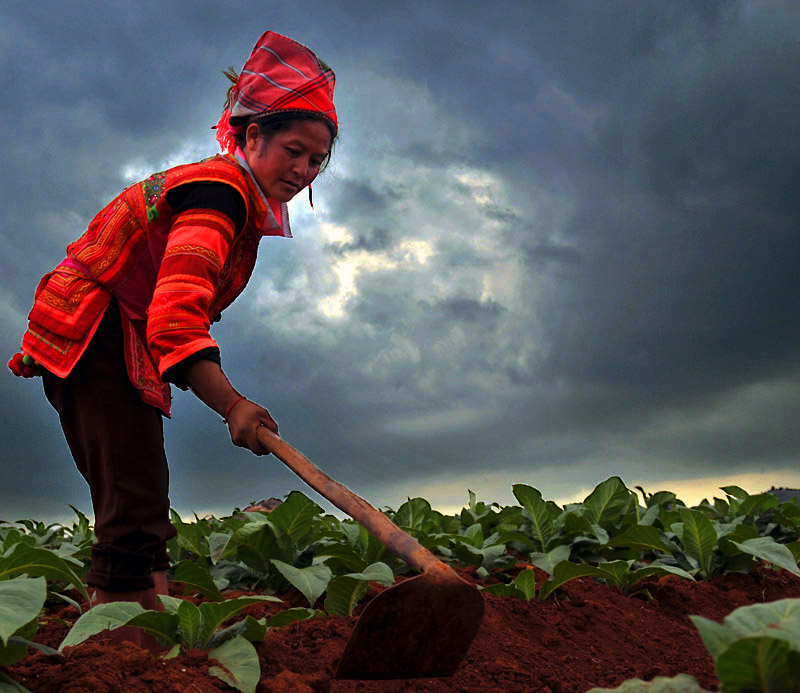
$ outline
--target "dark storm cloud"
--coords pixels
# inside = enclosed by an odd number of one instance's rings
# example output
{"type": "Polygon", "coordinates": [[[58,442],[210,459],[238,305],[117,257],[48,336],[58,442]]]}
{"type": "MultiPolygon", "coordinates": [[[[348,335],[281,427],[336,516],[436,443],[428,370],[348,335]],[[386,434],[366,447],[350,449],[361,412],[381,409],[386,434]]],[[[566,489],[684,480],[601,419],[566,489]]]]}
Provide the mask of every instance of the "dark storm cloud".
{"type": "Polygon", "coordinates": [[[486,318],[493,319],[502,311],[502,307],[495,303],[482,303],[473,299],[456,297],[445,301],[440,304],[437,312],[441,312],[442,319],[447,320],[456,320],[470,323],[474,323],[486,318]]]}
{"type": "Polygon", "coordinates": [[[353,251],[362,250],[370,252],[385,250],[393,245],[393,235],[388,229],[379,227],[364,228],[362,227],[358,229],[357,237],[353,242],[343,243],[338,243],[331,246],[331,251],[335,254],[341,254],[353,251]]]}
{"type": "Polygon", "coordinates": [[[366,182],[358,180],[341,178],[336,181],[339,192],[333,200],[331,206],[331,216],[335,219],[344,222],[350,220],[354,214],[370,215],[379,214],[385,212],[389,203],[396,200],[401,196],[399,192],[391,189],[379,191],[366,182]]]}
{"type": "MultiPolygon", "coordinates": [[[[687,17],[682,17],[673,41],[660,29],[659,63],[648,56],[652,71],[640,92],[624,92],[629,103],[606,104],[606,114],[598,128],[597,145],[613,146],[592,153],[602,167],[585,170],[579,184],[581,205],[566,235],[583,256],[582,271],[560,287],[552,305],[554,322],[569,314],[568,329],[559,331],[550,367],[577,381],[592,379],[652,393],[654,403],[712,395],[748,380],[795,368],[800,331],[793,317],[800,307],[800,295],[795,267],[800,248],[796,226],[800,207],[788,188],[800,168],[800,129],[794,116],[800,106],[793,68],[800,56],[791,25],[759,16],[755,23],[767,23],[761,36],[730,11],[709,28],[706,17],[688,26],[711,33],[687,50],[667,51],[665,47],[686,45],[687,17]],[[596,345],[587,355],[585,343],[596,345]]],[[[613,75],[625,74],[621,67],[606,66],[613,75]]]]}
{"type": "Polygon", "coordinates": [[[538,265],[554,263],[563,264],[578,264],[582,258],[580,253],[575,247],[544,242],[531,244],[526,250],[528,259],[532,265],[538,265]]]}

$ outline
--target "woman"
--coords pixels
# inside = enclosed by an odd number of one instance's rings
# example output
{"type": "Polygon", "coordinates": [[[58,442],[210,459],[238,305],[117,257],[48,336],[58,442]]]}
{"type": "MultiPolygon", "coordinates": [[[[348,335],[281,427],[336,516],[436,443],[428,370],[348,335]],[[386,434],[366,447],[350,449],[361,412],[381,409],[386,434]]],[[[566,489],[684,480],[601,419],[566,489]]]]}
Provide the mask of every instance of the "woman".
{"type": "MultiPolygon", "coordinates": [[[[257,428],[264,425],[277,434],[278,426],[265,408],[245,398],[231,385],[220,366],[219,348],[209,334],[209,325],[242,292],[252,272],[261,236],[291,236],[286,203],[310,184],[328,159],[339,126],[333,101],[335,76],[308,48],[274,32],[265,32],[257,42],[240,75],[227,74],[232,81],[223,115],[217,126],[217,138],[226,154],[157,173],[125,190],[93,219],[84,235],[67,248],[67,258],[40,281],[20,353],[8,365],[18,375],[42,374],[46,396],[56,410],[75,462],[91,489],[97,537],[87,578],[99,601],[137,601],[146,608],[156,608],[156,594],[166,594],[168,559],[165,542],[177,533],[169,521],[168,472],[163,440],[162,415],[169,415],[170,383],[193,392],[224,419],[234,444],[260,455],[268,453],[257,441],[257,428]]],[[[138,629],[113,631],[114,640],[130,639],[155,649],[155,641],[140,638],[138,629]]]]}

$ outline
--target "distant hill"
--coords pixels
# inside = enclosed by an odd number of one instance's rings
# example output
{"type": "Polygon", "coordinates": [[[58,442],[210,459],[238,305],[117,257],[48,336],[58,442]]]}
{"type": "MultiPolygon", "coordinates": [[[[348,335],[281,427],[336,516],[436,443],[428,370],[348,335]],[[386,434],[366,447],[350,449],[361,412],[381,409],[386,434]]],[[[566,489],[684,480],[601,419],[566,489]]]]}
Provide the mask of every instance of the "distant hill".
{"type": "Polygon", "coordinates": [[[769,489],[769,492],[777,496],[780,503],[790,500],[792,498],[797,498],[800,503],[800,489],[777,488],[773,487],[769,489]]]}

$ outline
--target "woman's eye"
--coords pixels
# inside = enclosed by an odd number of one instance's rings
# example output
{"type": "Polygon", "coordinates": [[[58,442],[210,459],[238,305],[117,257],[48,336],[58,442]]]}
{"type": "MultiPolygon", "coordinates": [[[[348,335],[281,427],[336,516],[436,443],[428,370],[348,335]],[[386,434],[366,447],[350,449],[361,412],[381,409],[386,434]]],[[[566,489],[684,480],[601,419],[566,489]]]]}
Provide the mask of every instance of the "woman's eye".
{"type": "Polygon", "coordinates": [[[297,156],[301,153],[299,149],[291,148],[287,148],[288,153],[292,156],[297,156]]]}

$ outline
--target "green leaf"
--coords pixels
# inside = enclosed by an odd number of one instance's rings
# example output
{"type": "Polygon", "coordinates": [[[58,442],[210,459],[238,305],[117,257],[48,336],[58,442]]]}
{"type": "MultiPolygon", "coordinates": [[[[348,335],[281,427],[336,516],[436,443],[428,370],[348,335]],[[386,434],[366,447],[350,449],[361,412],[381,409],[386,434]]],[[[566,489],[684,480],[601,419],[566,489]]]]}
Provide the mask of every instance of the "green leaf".
{"type": "Polygon", "coordinates": [[[694,677],[687,674],[679,674],[674,677],[667,677],[659,676],[647,681],[637,678],[630,679],[622,683],[619,687],[611,689],[598,687],[590,689],[585,693],[710,693],[702,688],[694,677]]]}
{"type": "Polygon", "coordinates": [[[43,607],[47,591],[45,577],[39,577],[33,578],[22,577],[0,582],[0,638],[4,645],[8,645],[8,639],[19,629],[38,617],[39,613],[43,607]]]}
{"type": "Polygon", "coordinates": [[[617,561],[602,562],[598,564],[597,568],[608,574],[604,578],[610,586],[614,586],[622,589],[628,580],[628,577],[633,560],[615,560],[617,561]]]}
{"type": "Polygon", "coordinates": [[[694,577],[689,573],[678,567],[659,564],[652,564],[631,572],[628,576],[627,581],[627,590],[644,578],[652,576],[675,575],[688,580],[694,581],[694,577]]]}
{"type": "Polygon", "coordinates": [[[181,640],[180,626],[180,616],[176,613],[170,613],[152,610],[148,610],[134,616],[122,625],[137,627],[152,635],[160,642],[165,645],[171,646],[177,643],[181,640]]]}
{"type": "Polygon", "coordinates": [[[733,497],[737,499],[742,500],[746,499],[749,495],[745,490],[738,486],[734,485],[729,485],[731,486],[720,487],[723,492],[727,495],[733,497]]]}
{"type": "MultiPolygon", "coordinates": [[[[361,540],[361,526],[353,520],[349,520],[339,523],[339,530],[345,537],[347,544],[354,548],[357,547],[363,549],[363,543],[361,540]]],[[[340,540],[336,540],[336,543],[340,543],[340,540]]]]}
{"type": "Polygon", "coordinates": [[[209,548],[209,557],[212,563],[216,564],[221,560],[229,541],[233,534],[233,532],[229,533],[213,532],[206,538],[209,548]]]}
{"type": "Polygon", "coordinates": [[[42,576],[50,580],[63,580],[71,584],[79,591],[86,601],[90,601],[89,595],[83,582],[75,571],[74,564],[47,549],[29,546],[23,543],[17,543],[12,547],[11,551],[0,560],[0,580],[23,573],[33,576],[42,576]]]}
{"type": "Polygon", "coordinates": [[[352,573],[338,577],[330,581],[327,588],[326,598],[324,604],[328,613],[346,616],[351,614],[355,606],[367,590],[369,582],[378,582],[390,587],[394,582],[394,575],[391,569],[385,563],[374,563],[360,573],[352,573]]]}
{"type": "Polygon", "coordinates": [[[502,582],[482,587],[479,586],[479,590],[496,596],[512,597],[522,600],[526,600],[525,594],[512,583],[508,584],[502,582]]]}
{"type": "Polygon", "coordinates": [[[28,642],[35,636],[38,629],[38,622],[34,619],[16,630],[14,635],[9,637],[7,646],[0,642],[0,667],[8,666],[27,656],[28,652],[28,642]]]}
{"type": "Polygon", "coordinates": [[[364,570],[359,573],[351,573],[346,576],[370,582],[378,582],[386,586],[390,586],[394,584],[394,574],[389,566],[381,562],[377,562],[367,566],[364,570]]]}
{"type": "Polygon", "coordinates": [[[452,548],[453,553],[460,563],[464,565],[477,567],[481,566],[484,560],[484,555],[481,550],[467,543],[462,543],[456,542],[452,548]]]}
{"type": "Polygon", "coordinates": [[[628,507],[631,501],[630,492],[619,477],[613,476],[598,484],[592,492],[584,501],[588,516],[592,524],[602,525],[616,520],[624,509],[628,507]]]}
{"type": "Polygon", "coordinates": [[[403,529],[422,530],[426,521],[431,517],[432,509],[430,502],[423,498],[413,498],[402,504],[398,509],[394,516],[394,523],[403,529]]]}
{"type": "Polygon", "coordinates": [[[358,573],[350,573],[331,580],[328,585],[324,605],[329,613],[341,615],[349,615],[357,603],[367,590],[369,582],[379,582],[388,586],[392,585],[394,581],[394,575],[390,567],[383,563],[374,563],[358,573]]]}
{"type": "Polygon", "coordinates": [[[540,599],[544,600],[556,589],[571,580],[582,577],[608,578],[609,574],[608,572],[587,564],[577,564],[567,561],[563,561],[556,566],[551,579],[545,582],[540,589],[540,599]]]}
{"type": "Polygon", "coordinates": [[[800,564],[800,541],[795,541],[785,545],[790,552],[797,563],[800,564]]]}
{"type": "Polygon", "coordinates": [[[650,496],[647,503],[648,507],[654,506],[662,506],[666,504],[677,502],[677,497],[675,493],[668,491],[658,491],[650,496]]]}
{"type": "Polygon", "coordinates": [[[328,583],[324,606],[328,613],[343,616],[350,616],[357,602],[364,596],[368,588],[368,582],[345,575],[335,578],[328,583]]]}
{"type": "MultiPolygon", "coordinates": [[[[483,557],[481,563],[481,567],[488,571],[495,567],[495,566],[505,562],[504,560],[507,554],[507,551],[505,545],[500,544],[496,545],[487,546],[479,550],[483,557]]],[[[511,556],[511,565],[515,565],[517,560],[511,556]]]]}
{"type": "Polygon", "coordinates": [[[124,625],[131,619],[145,611],[138,602],[112,602],[103,604],[97,604],[81,616],[75,623],[59,647],[59,651],[63,651],[65,647],[78,645],[90,637],[107,629],[112,630],[124,625]]]}
{"type": "Polygon", "coordinates": [[[778,498],[772,493],[767,492],[761,494],[751,495],[744,499],[740,505],[737,512],[738,516],[746,516],[751,515],[757,517],[765,511],[772,508],[777,508],[779,504],[778,498]]]}
{"type": "Polygon", "coordinates": [[[800,599],[793,599],[789,598],[767,603],[751,605],[737,608],[725,618],[725,625],[730,627],[738,636],[761,635],[767,634],[772,636],[800,642],[800,599]]]}
{"type": "Polygon", "coordinates": [[[760,538],[750,539],[740,543],[731,541],[731,543],[743,552],[752,555],[761,560],[767,561],[788,571],[800,577],[800,570],[793,554],[785,545],[777,543],[772,537],[758,537],[760,538]]]}
{"type": "Polygon", "coordinates": [[[512,489],[513,493],[524,509],[531,523],[533,538],[541,544],[542,551],[546,551],[547,545],[554,533],[553,521],[539,490],[524,484],[513,484],[512,489]]]}
{"type": "Polygon", "coordinates": [[[83,609],[77,601],[66,595],[48,590],[47,595],[47,600],[59,600],[63,601],[73,607],[80,615],[83,611],[83,609]]]}
{"type": "Polygon", "coordinates": [[[240,635],[250,642],[263,642],[267,631],[266,618],[256,619],[248,614],[244,619],[236,624],[242,628],[240,635]]]}
{"type": "Polygon", "coordinates": [[[32,537],[28,537],[15,528],[11,528],[8,532],[3,541],[2,545],[0,545],[0,556],[4,555],[7,550],[18,543],[25,541],[31,545],[35,545],[35,541],[32,537]]]}
{"type": "Polygon", "coordinates": [[[321,615],[325,615],[322,611],[301,607],[297,607],[284,610],[277,613],[266,622],[267,628],[283,627],[295,622],[304,620],[321,615]]]}
{"type": "Polygon", "coordinates": [[[545,571],[552,576],[555,566],[560,562],[569,560],[571,550],[568,544],[558,546],[548,553],[532,553],[529,560],[535,566],[545,571]]]}
{"type": "Polygon", "coordinates": [[[514,581],[514,585],[525,597],[526,601],[530,601],[535,595],[535,580],[534,571],[531,569],[524,569],[516,577],[514,581]]]}
{"type": "Polygon", "coordinates": [[[372,564],[382,559],[387,552],[387,550],[384,544],[364,528],[359,526],[360,533],[366,544],[366,549],[365,549],[362,557],[367,564],[372,564]]]}
{"type": "Polygon", "coordinates": [[[519,531],[504,529],[499,529],[498,536],[500,542],[507,544],[514,542],[520,543],[527,548],[535,550],[541,548],[538,542],[519,531]]]}
{"type": "Polygon", "coordinates": [[[259,619],[255,619],[248,614],[245,618],[220,631],[215,632],[208,646],[215,647],[235,637],[240,636],[252,643],[263,642],[267,631],[266,618],[259,619]]]}
{"type": "Polygon", "coordinates": [[[186,600],[175,597],[168,595],[158,595],[158,599],[164,606],[167,613],[173,613],[177,615],[180,605],[186,600]]]}
{"type": "Polygon", "coordinates": [[[607,531],[602,527],[598,524],[591,524],[591,528],[595,538],[597,539],[598,543],[604,546],[608,544],[609,540],[609,535],[607,531]]]}
{"type": "Polygon", "coordinates": [[[754,638],[745,638],[731,644],[717,659],[717,673],[723,690],[727,693],[748,693],[755,691],[793,693],[799,690],[797,670],[792,671],[789,665],[789,658],[791,646],[788,642],[765,636],[754,638]]]}
{"type": "Polygon", "coordinates": [[[311,534],[313,518],[323,513],[322,508],[299,491],[292,491],[283,503],[276,507],[269,515],[269,521],[291,539],[296,545],[311,534]]]}
{"type": "Polygon", "coordinates": [[[726,542],[734,541],[741,542],[759,537],[759,532],[756,526],[739,523],[738,524],[718,525],[719,547],[725,554],[732,555],[740,551],[728,543],[726,546],[726,542]]]}
{"type": "Polygon", "coordinates": [[[696,560],[700,568],[701,575],[706,578],[710,576],[713,551],[717,544],[717,534],[713,524],[702,512],[681,507],[678,512],[683,521],[683,531],[682,542],[688,556],[696,560]]]}
{"type": "Polygon", "coordinates": [[[280,598],[264,595],[241,597],[234,599],[230,599],[220,602],[207,602],[200,604],[199,609],[203,618],[203,626],[199,638],[200,647],[206,648],[216,630],[226,621],[236,615],[243,609],[249,605],[264,601],[281,602],[280,598]]]}
{"type": "Polygon", "coordinates": [[[334,543],[325,545],[315,552],[315,557],[324,557],[329,556],[340,560],[351,570],[359,571],[365,568],[368,564],[359,554],[355,547],[351,545],[342,543],[334,543]]]}
{"type": "Polygon", "coordinates": [[[293,586],[306,596],[311,607],[325,590],[332,577],[332,571],[324,564],[313,565],[305,568],[298,568],[273,558],[272,564],[293,586]]]}
{"type": "Polygon", "coordinates": [[[229,558],[235,556],[253,570],[263,575],[268,573],[271,559],[287,558],[279,544],[272,525],[265,519],[260,519],[246,524],[234,532],[227,544],[220,558],[229,558]]]}
{"type": "Polygon", "coordinates": [[[64,658],[64,655],[57,650],[48,646],[33,641],[27,638],[15,635],[9,639],[9,643],[22,645],[33,648],[48,656],[55,656],[64,658]]]}
{"type": "Polygon", "coordinates": [[[712,657],[716,660],[730,645],[737,637],[734,631],[721,624],[701,616],[691,615],[690,618],[697,629],[705,645],[712,657]]]}
{"type": "Polygon", "coordinates": [[[171,581],[176,582],[183,583],[195,589],[206,597],[215,601],[221,601],[223,597],[208,570],[204,567],[193,561],[187,559],[179,563],[175,566],[171,581]]]}
{"type": "Polygon", "coordinates": [[[200,556],[209,555],[209,550],[208,546],[204,540],[206,533],[201,522],[189,523],[184,523],[180,516],[173,510],[171,510],[171,517],[172,523],[178,534],[178,545],[182,548],[200,556]]]}
{"type": "Polygon", "coordinates": [[[179,623],[179,631],[181,639],[187,650],[195,649],[198,646],[203,624],[203,619],[200,610],[196,605],[186,599],[180,605],[178,609],[179,623]]]}
{"type": "Polygon", "coordinates": [[[463,536],[466,541],[473,546],[480,549],[483,545],[484,541],[483,529],[479,523],[475,523],[467,528],[464,533],[463,536]]]}
{"type": "Polygon", "coordinates": [[[717,497],[714,497],[714,507],[717,513],[720,518],[726,518],[730,511],[730,504],[726,501],[717,497]]]}
{"type": "Polygon", "coordinates": [[[32,692],[0,670],[0,693],[32,693],[32,692]]]}
{"type": "Polygon", "coordinates": [[[796,691],[797,689],[787,685],[787,681],[797,682],[800,678],[800,654],[797,650],[800,639],[800,599],[785,599],[774,602],[740,607],[726,617],[723,626],[694,615],[692,619],[712,655],[717,661],[717,672],[725,691],[796,691]]]}
{"type": "Polygon", "coordinates": [[[612,539],[608,542],[608,546],[615,547],[619,546],[636,548],[642,550],[655,550],[668,553],[669,549],[663,541],[661,537],[661,533],[657,528],[652,526],[634,525],[612,539]]]}
{"type": "Polygon", "coordinates": [[[641,526],[652,526],[655,521],[659,516],[660,508],[658,505],[653,505],[648,507],[646,511],[641,518],[638,524],[641,526]]]}
{"type": "MultiPolygon", "coordinates": [[[[95,537],[91,529],[88,518],[78,509],[74,505],[69,505],[76,515],[78,519],[76,527],[79,535],[78,539],[91,540],[95,537]]],[[[73,543],[77,537],[73,535],[73,543]]]]}
{"type": "Polygon", "coordinates": [[[209,666],[209,674],[215,676],[234,688],[245,693],[255,693],[256,687],[260,679],[261,672],[257,653],[253,645],[243,637],[239,636],[209,651],[208,656],[210,660],[215,660],[219,666],[209,666]]]}
{"type": "Polygon", "coordinates": [[[179,644],[175,644],[165,653],[161,655],[161,659],[170,660],[168,659],[173,659],[180,655],[181,649],[179,644]]]}
{"type": "Polygon", "coordinates": [[[468,506],[470,511],[474,514],[478,513],[477,506],[477,495],[470,489],[468,489],[468,506]]]}

